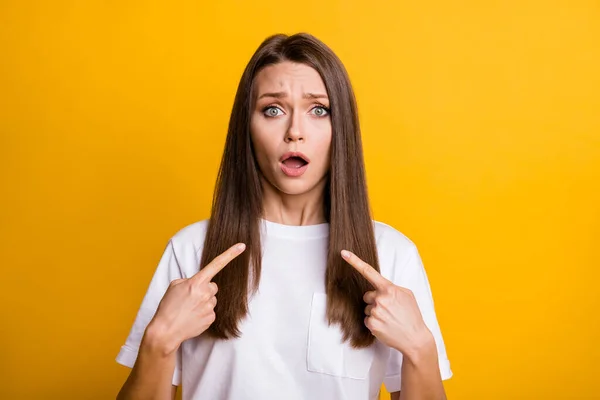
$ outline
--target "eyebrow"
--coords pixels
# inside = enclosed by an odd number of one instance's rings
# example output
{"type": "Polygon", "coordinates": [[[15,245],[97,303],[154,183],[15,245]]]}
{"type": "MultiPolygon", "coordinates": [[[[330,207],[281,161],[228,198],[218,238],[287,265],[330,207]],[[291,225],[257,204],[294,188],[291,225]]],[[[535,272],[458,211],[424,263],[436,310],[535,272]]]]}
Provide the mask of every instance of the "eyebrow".
{"type": "MultiPolygon", "coordinates": [[[[284,98],[288,97],[288,96],[287,92],[269,92],[263,94],[259,96],[259,100],[260,99],[267,97],[278,98],[276,99],[284,98]]],[[[309,99],[318,99],[322,98],[324,99],[328,99],[328,96],[326,94],[314,93],[304,93],[302,98],[309,99]]]]}

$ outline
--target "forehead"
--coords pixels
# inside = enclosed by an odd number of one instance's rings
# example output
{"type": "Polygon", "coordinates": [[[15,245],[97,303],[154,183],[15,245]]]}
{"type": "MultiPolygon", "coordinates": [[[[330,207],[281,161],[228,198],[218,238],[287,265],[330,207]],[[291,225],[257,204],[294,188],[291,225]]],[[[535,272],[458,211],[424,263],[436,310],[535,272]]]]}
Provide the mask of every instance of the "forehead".
{"type": "Polygon", "coordinates": [[[304,64],[287,61],[268,66],[262,69],[255,77],[255,87],[258,92],[282,91],[297,92],[313,92],[326,93],[326,88],[318,72],[313,68],[304,64]]]}

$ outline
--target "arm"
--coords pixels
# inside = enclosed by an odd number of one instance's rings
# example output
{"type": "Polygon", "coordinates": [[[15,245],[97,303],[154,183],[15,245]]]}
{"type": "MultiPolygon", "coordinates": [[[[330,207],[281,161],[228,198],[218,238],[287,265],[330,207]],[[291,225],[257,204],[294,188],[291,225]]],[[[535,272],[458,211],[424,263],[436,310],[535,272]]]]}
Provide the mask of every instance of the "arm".
{"type": "Polygon", "coordinates": [[[155,314],[145,330],[139,346],[133,369],[118,395],[116,400],[166,400],[173,399],[176,392],[172,386],[178,349],[184,341],[202,334],[215,321],[216,315],[214,310],[216,303],[217,285],[210,280],[233,259],[244,251],[245,245],[235,245],[220,255],[190,278],[183,278],[172,280],[159,303],[155,314]]]}
{"type": "Polygon", "coordinates": [[[390,394],[390,400],[406,400],[419,399],[446,400],[445,391],[442,382],[438,365],[437,352],[435,347],[435,343],[430,343],[424,347],[411,358],[407,358],[402,367],[402,391],[394,392],[390,394]]]}
{"type": "Polygon", "coordinates": [[[392,400],[422,400],[426,399],[437,400],[446,400],[445,392],[438,364],[438,357],[435,342],[433,336],[429,336],[423,344],[413,352],[405,354],[405,362],[403,362],[401,371],[402,381],[402,392],[397,392],[397,397],[392,396],[392,400]]]}
{"type": "Polygon", "coordinates": [[[175,351],[167,350],[167,346],[163,344],[160,337],[150,324],[144,335],[135,364],[128,378],[121,389],[116,400],[134,400],[138,399],[159,400],[174,400],[176,395],[177,387],[171,384],[175,367],[176,357],[175,351]]]}
{"type": "Polygon", "coordinates": [[[414,293],[410,290],[396,285],[379,274],[376,270],[352,253],[345,251],[341,255],[374,286],[375,290],[366,292],[363,299],[367,305],[365,309],[365,325],[378,340],[403,355],[401,374],[402,390],[396,392],[392,398],[396,398],[400,400],[446,400],[439,364],[435,336],[425,323],[414,293]]]}

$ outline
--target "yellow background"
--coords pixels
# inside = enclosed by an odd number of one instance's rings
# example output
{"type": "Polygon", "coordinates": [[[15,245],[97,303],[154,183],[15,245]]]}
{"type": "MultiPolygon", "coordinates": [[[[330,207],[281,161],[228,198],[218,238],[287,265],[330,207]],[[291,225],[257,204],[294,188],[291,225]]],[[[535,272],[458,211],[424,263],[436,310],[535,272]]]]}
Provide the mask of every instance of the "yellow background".
{"type": "Polygon", "coordinates": [[[208,216],[212,191],[235,89],[245,64],[262,39],[275,32],[310,31],[330,45],[347,66],[357,92],[363,129],[370,191],[375,217],[398,228],[418,244],[429,275],[454,375],[446,384],[449,399],[599,399],[596,379],[600,372],[598,268],[600,263],[600,8],[597,1],[505,1],[335,2],[36,1],[0,1],[0,243],[1,257],[0,399],[112,399],[129,372],[113,361],[127,334],[151,276],[169,237],[183,226],[208,216]]]}

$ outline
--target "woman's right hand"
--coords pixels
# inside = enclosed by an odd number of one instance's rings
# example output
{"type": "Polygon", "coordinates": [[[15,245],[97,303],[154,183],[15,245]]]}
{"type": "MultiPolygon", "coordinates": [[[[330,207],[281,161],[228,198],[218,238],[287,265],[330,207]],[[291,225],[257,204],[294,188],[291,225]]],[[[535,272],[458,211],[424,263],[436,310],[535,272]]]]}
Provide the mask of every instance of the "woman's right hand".
{"type": "Polygon", "coordinates": [[[217,257],[192,277],[172,281],[169,286],[158,307],[156,314],[148,326],[145,334],[151,343],[151,347],[157,348],[165,355],[175,352],[183,341],[198,336],[208,329],[215,319],[216,294],[218,289],[215,283],[211,282],[212,278],[230,262],[245,250],[245,245],[241,243],[233,246],[217,257]]]}

